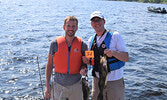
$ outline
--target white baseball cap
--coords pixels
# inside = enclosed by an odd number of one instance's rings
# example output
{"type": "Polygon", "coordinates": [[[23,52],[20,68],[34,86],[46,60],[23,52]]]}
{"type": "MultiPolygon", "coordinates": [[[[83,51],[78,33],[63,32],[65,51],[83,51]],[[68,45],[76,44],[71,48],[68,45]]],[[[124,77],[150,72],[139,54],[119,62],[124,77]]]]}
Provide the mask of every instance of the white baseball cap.
{"type": "Polygon", "coordinates": [[[100,17],[98,18],[104,19],[104,18],[103,14],[99,11],[95,11],[91,14],[90,19],[91,20],[95,17],[100,17]]]}

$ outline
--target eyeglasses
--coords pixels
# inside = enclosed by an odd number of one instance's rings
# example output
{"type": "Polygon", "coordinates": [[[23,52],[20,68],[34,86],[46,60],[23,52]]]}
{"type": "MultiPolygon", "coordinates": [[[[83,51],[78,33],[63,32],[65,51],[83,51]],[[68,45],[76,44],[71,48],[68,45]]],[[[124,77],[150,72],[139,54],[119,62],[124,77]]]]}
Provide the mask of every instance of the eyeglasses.
{"type": "Polygon", "coordinates": [[[96,19],[90,20],[94,23],[98,22],[96,23],[98,23],[102,21],[102,19],[98,18],[100,19],[98,19],[94,20],[96,19]]]}

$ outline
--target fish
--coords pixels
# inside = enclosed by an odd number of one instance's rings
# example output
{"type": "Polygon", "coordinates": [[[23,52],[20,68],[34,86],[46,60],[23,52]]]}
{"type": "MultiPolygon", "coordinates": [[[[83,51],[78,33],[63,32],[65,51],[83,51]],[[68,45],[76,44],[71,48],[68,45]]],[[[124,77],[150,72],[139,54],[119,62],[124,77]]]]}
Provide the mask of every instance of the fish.
{"type": "Polygon", "coordinates": [[[89,100],[90,88],[89,87],[88,80],[85,78],[87,77],[83,78],[82,79],[82,86],[83,96],[83,100],[89,100]]]}
{"type": "Polygon", "coordinates": [[[106,88],[108,76],[108,70],[106,56],[104,56],[102,57],[101,55],[100,59],[99,72],[99,79],[98,86],[100,91],[98,95],[97,100],[103,100],[103,90],[106,88]]]}

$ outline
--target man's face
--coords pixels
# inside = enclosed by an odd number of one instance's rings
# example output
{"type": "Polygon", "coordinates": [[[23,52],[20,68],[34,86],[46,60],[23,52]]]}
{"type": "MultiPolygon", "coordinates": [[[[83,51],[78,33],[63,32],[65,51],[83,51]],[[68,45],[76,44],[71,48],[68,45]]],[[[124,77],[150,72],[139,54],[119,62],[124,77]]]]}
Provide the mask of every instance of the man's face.
{"type": "Polygon", "coordinates": [[[67,36],[72,37],[74,36],[78,28],[77,22],[75,21],[66,20],[66,25],[63,25],[63,29],[64,29],[67,36]]]}
{"type": "Polygon", "coordinates": [[[98,17],[96,17],[91,20],[91,26],[96,30],[94,31],[98,31],[97,32],[102,30],[103,29],[104,29],[105,20],[98,17]]]}

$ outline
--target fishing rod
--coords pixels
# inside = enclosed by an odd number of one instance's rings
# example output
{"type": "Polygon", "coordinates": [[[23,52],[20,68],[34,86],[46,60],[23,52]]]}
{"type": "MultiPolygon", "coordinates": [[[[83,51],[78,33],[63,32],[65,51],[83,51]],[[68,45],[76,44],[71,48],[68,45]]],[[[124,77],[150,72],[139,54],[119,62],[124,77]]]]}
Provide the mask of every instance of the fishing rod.
{"type": "Polygon", "coordinates": [[[44,94],[43,85],[41,75],[39,64],[38,57],[37,55],[37,60],[38,68],[40,79],[40,80],[42,87],[42,94],[44,99],[45,99],[44,94]]]}
{"type": "MultiPolygon", "coordinates": [[[[53,100],[54,98],[54,83],[53,85],[53,100]]],[[[52,56],[52,66],[53,68],[53,54],[52,56]]],[[[51,76],[52,74],[52,78],[54,81],[53,75],[53,71],[52,73],[51,76]]],[[[52,70],[53,70],[54,69],[52,69],[52,70]]]]}

